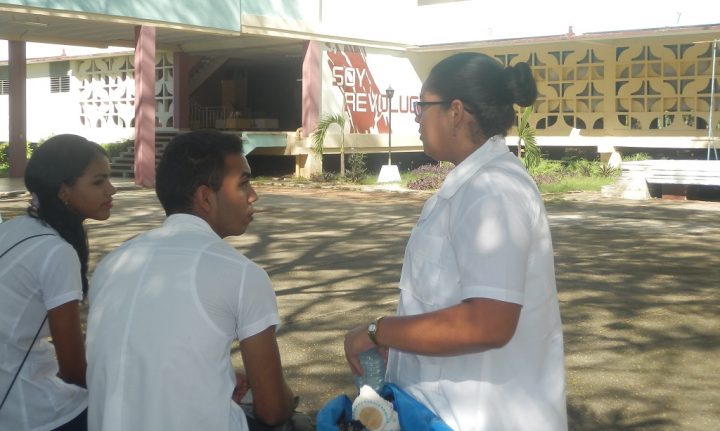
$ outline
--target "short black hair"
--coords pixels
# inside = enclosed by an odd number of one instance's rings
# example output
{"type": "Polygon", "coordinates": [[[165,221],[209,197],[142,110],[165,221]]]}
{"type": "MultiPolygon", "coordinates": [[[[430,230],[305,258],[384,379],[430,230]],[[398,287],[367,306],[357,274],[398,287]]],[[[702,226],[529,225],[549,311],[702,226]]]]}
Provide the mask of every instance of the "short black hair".
{"type": "Polygon", "coordinates": [[[205,184],[215,191],[219,190],[226,172],[225,162],[226,156],[242,154],[242,139],[237,135],[225,133],[214,130],[199,130],[177,135],[172,139],[166,148],[158,166],[156,178],[156,193],[165,211],[168,216],[177,213],[191,213],[193,196],[198,187],[205,184]]]}
{"type": "Polygon", "coordinates": [[[505,67],[497,60],[484,54],[467,52],[453,55],[441,61],[433,67],[428,78],[423,85],[423,89],[435,93],[445,101],[461,100],[472,113],[484,135],[488,138],[498,134],[505,135],[515,122],[515,111],[513,105],[531,106],[537,98],[537,88],[529,65],[524,62],[519,62],[511,66],[505,67]]]}

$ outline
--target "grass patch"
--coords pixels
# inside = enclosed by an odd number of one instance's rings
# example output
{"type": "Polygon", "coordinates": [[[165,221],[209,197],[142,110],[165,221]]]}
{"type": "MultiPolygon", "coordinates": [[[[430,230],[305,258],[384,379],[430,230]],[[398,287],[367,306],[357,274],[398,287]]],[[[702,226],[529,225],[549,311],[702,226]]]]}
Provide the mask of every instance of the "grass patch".
{"type": "Polygon", "coordinates": [[[368,175],[363,176],[358,182],[358,184],[363,185],[373,185],[377,184],[377,175],[368,174],[368,175]]]}
{"type": "Polygon", "coordinates": [[[418,178],[419,175],[413,170],[410,171],[400,172],[401,180],[401,184],[406,185],[414,181],[418,178]]]}
{"type": "Polygon", "coordinates": [[[8,176],[9,167],[0,165],[0,177],[4,178],[8,176]]]}
{"type": "MultiPolygon", "coordinates": [[[[544,182],[537,185],[542,193],[560,193],[582,191],[600,191],[602,186],[613,184],[615,177],[599,177],[595,176],[591,177],[581,176],[565,176],[559,178],[555,177],[549,182],[544,182]]],[[[369,186],[377,184],[377,175],[371,174],[364,176],[359,182],[352,182],[346,179],[335,178],[331,181],[324,181],[337,184],[356,184],[369,186]]],[[[401,180],[399,184],[405,187],[410,183],[417,180],[418,176],[415,172],[410,171],[401,173],[401,180]]],[[[259,176],[252,179],[254,182],[263,183],[269,183],[277,180],[276,178],[259,176]]],[[[284,181],[295,183],[310,183],[317,182],[304,178],[297,178],[293,177],[284,181]]]]}
{"type": "Polygon", "coordinates": [[[556,182],[545,183],[539,185],[540,193],[560,193],[580,191],[600,191],[602,186],[611,184],[614,182],[614,178],[610,177],[595,177],[573,176],[567,176],[556,182]]]}
{"type": "MultiPolygon", "coordinates": [[[[612,169],[597,161],[590,161],[582,159],[575,159],[568,161],[559,161],[543,160],[534,168],[531,176],[543,194],[585,191],[600,191],[603,186],[612,184],[620,173],[618,169],[612,169]]],[[[414,190],[437,190],[454,166],[448,162],[439,164],[427,164],[409,171],[401,172],[399,185],[414,190]]],[[[295,183],[319,183],[352,184],[371,186],[377,184],[377,175],[373,173],[365,173],[354,181],[349,177],[341,178],[334,172],[324,172],[314,175],[309,179],[293,177],[283,178],[283,180],[295,183]]],[[[278,180],[269,177],[256,177],[254,181],[263,182],[278,180]]]]}

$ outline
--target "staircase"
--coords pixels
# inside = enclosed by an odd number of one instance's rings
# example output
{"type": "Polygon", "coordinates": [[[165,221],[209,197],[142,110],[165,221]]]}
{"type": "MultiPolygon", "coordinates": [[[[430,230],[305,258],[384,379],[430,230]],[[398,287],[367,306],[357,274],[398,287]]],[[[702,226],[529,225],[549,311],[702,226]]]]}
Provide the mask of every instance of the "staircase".
{"type": "Polygon", "coordinates": [[[188,94],[194,93],[204,82],[227,62],[228,57],[203,57],[193,69],[189,73],[188,94]]]}
{"type": "MultiPolygon", "coordinates": [[[[134,178],[134,146],[131,146],[130,148],[111,160],[110,164],[111,172],[111,176],[117,178],[134,178]]],[[[158,164],[168,142],[179,133],[176,131],[168,131],[166,132],[157,132],[155,138],[156,166],[158,164]]]]}

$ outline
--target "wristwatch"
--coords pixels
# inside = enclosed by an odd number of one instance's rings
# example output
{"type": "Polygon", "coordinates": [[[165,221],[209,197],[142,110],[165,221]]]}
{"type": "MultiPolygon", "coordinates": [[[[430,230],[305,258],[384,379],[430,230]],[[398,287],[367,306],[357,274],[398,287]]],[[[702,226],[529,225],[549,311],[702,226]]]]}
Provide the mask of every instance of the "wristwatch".
{"type": "Polygon", "coordinates": [[[384,317],[379,317],[369,324],[368,329],[368,335],[371,340],[376,346],[380,346],[379,342],[377,340],[376,336],[379,326],[379,321],[384,317]]]}

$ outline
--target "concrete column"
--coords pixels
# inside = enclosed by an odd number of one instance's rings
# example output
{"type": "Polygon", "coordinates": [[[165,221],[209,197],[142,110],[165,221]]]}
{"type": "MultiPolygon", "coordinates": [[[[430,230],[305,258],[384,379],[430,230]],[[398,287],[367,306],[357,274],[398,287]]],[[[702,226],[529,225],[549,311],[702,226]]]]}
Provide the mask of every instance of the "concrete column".
{"type": "Polygon", "coordinates": [[[321,71],[322,61],[321,57],[322,53],[320,43],[313,41],[308,42],[302,67],[302,131],[303,137],[307,138],[313,132],[317,125],[321,107],[321,89],[322,75],[321,71]]]}
{"type": "Polygon", "coordinates": [[[173,56],[173,126],[177,129],[189,129],[190,106],[189,105],[189,78],[190,62],[187,54],[178,52],[175,52],[173,56]]]}
{"type": "Polygon", "coordinates": [[[617,110],[616,83],[616,54],[614,46],[597,46],[595,48],[600,54],[603,59],[604,69],[604,74],[603,85],[599,90],[604,94],[603,101],[603,133],[606,137],[618,135],[618,123],[619,123],[617,110]]]}
{"type": "Polygon", "coordinates": [[[134,173],[135,183],[147,187],[155,187],[155,130],[156,126],[155,85],[155,54],[156,50],[155,37],[155,28],[146,26],[135,26],[135,47],[134,68],[135,90],[135,148],[134,173]]]}
{"type": "Polygon", "coordinates": [[[305,168],[308,161],[308,154],[296,154],[295,157],[295,177],[306,177],[305,168]]]}
{"type": "Polygon", "coordinates": [[[308,154],[299,154],[295,155],[295,177],[310,178],[314,174],[318,174],[322,173],[322,158],[311,152],[308,154]]]}
{"type": "Polygon", "coordinates": [[[9,177],[14,178],[23,177],[27,163],[26,154],[27,137],[26,132],[27,127],[26,110],[26,43],[22,41],[8,41],[9,67],[9,144],[8,152],[9,166],[9,177]]]}
{"type": "Polygon", "coordinates": [[[620,168],[622,161],[622,156],[618,149],[612,145],[608,144],[602,144],[598,146],[598,152],[600,156],[600,161],[605,164],[609,167],[614,168],[620,168]]]}

